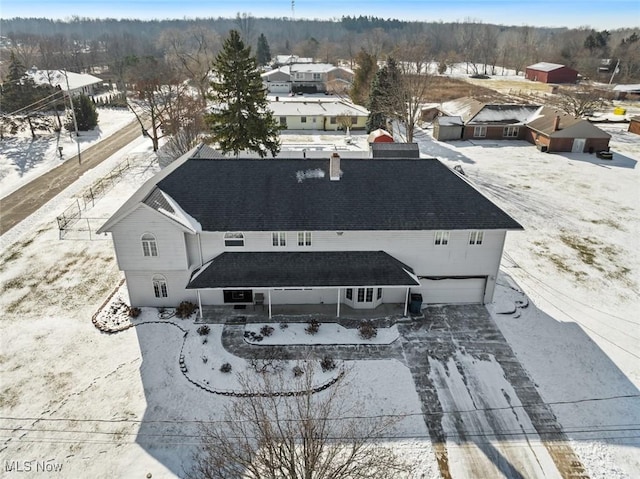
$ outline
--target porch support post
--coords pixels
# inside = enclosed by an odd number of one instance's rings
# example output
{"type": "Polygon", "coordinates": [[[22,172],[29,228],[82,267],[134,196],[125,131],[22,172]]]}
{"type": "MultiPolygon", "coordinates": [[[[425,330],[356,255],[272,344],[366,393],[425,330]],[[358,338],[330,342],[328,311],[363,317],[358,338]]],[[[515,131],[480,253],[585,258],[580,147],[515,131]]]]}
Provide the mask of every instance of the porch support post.
{"type": "Polygon", "coordinates": [[[203,319],[203,315],[202,308],[200,291],[201,290],[197,289],[197,295],[199,311],[200,319],[203,319]]]}
{"type": "Polygon", "coordinates": [[[337,312],[336,316],[339,317],[340,315],[340,306],[341,292],[341,288],[338,288],[337,291],[337,312]]]}
{"type": "Polygon", "coordinates": [[[404,313],[405,318],[407,315],[408,304],[410,288],[408,286],[407,288],[405,300],[404,313]]]}
{"type": "Polygon", "coordinates": [[[268,289],[268,307],[269,319],[273,318],[272,317],[272,312],[271,293],[271,289],[268,289]]]}

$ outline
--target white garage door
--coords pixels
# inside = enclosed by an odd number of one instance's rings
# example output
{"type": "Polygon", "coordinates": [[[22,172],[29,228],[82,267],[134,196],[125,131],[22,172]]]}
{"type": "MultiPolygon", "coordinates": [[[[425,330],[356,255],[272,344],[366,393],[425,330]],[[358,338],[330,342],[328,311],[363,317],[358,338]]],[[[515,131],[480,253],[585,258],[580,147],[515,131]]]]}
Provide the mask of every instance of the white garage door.
{"type": "Polygon", "coordinates": [[[486,278],[467,278],[463,279],[447,279],[435,280],[421,279],[422,286],[423,302],[431,304],[444,303],[454,304],[467,303],[483,303],[486,278]]]}
{"type": "Polygon", "coordinates": [[[269,86],[269,91],[273,93],[287,93],[290,91],[290,87],[289,83],[270,83],[269,86]]]}

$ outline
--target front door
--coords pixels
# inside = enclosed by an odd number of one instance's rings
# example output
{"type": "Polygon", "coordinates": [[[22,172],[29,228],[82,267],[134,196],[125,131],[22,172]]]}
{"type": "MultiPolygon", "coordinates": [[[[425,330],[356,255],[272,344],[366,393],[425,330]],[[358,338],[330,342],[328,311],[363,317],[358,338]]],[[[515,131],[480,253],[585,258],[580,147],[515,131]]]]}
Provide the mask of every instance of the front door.
{"type": "Polygon", "coordinates": [[[584,152],[585,142],[586,144],[586,139],[582,138],[577,138],[573,140],[573,143],[572,152],[579,153],[580,153],[584,152]]]}

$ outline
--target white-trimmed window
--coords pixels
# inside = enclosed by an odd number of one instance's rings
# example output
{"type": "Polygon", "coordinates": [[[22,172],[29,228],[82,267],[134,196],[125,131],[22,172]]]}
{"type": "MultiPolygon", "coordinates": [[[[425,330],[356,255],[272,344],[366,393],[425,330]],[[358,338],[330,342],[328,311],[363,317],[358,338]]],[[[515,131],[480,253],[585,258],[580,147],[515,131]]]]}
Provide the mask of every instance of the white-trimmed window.
{"type": "Polygon", "coordinates": [[[486,126],[478,126],[474,127],[474,132],[473,136],[477,138],[482,137],[486,137],[486,126]]]}
{"type": "Polygon", "coordinates": [[[225,247],[244,247],[244,234],[236,232],[229,232],[224,234],[224,243],[225,247]]]}
{"type": "Polygon", "coordinates": [[[272,245],[275,246],[281,247],[282,246],[286,246],[286,232],[273,232],[272,235],[272,245]]]}
{"type": "Polygon", "coordinates": [[[348,300],[352,300],[353,298],[353,289],[351,288],[347,288],[346,291],[346,297],[348,300]]]}
{"type": "Polygon", "coordinates": [[[158,256],[158,252],[156,239],[154,235],[150,233],[145,233],[141,239],[143,254],[146,257],[153,257],[158,256]]]}
{"type": "Polygon", "coordinates": [[[377,294],[376,299],[379,300],[382,298],[382,288],[377,288],[377,294]]]}
{"type": "Polygon", "coordinates": [[[154,275],[152,279],[154,294],[156,298],[164,298],[168,297],[167,281],[165,277],[161,275],[154,275]]]}
{"type": "Polygon", "coordinates": [[[519,127],[515,126],[508,126],[503,128],[503,137],[517,138],[518,136],[519,131],[519,127]]]}
{"type": "Polygon", "coordinates": [[[469,240],[469,244],[472,245],[481,245],[483,241],[483,231],[473,231],[470,233],[469,240]]]}
{"type": "Polygon", "coordinates": [[[307,231],[303,232],[298,232],[297,236],[298,242],[298,246],[311,246],[312,242],[312,239],[311,232],[307,231]]]}
{"type": "Polygon", "coordinates": [[[313,79],[314,81],[318,81],[321,80],[321,74],[319,73],[313,73],[313,79]]]}
{"type": "Polygon", "coordinates": [[[436,231],[435,234],[434,244],[437,245],[448,245],[449,239],[449,231],[436,231]]]}

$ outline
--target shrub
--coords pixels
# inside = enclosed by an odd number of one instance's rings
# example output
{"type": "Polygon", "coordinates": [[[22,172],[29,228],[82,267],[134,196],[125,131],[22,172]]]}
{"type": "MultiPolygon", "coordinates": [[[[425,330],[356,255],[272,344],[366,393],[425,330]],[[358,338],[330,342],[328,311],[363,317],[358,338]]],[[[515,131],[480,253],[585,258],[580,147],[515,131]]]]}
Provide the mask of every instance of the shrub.
{"type": "Polygon", "coordinates": [[[314,319],[309,322],[307,327],[305,328],[305,332],[312,335],[316,334],[319,330],[320,326],[320,323],[316,320],[314,319]]]}
{"type": "Polygon", "coordinates": [[[180,318],[183,319],[190,317],[197,309],[197,305],[189,301],[182,301],[176,309],[175,315],[180,318]]]}
{"type": "Polygon", "coordinates": [[[135,318],[139,316],[141,313],[141,309],[137,307],[129,307],[128,309],[128,313],[129,317],[135,318]]]}
{"type": "Polygon", "coordinates": [[[224,363],[220,368],[220,372],[225,373],[229,373],[232,371],[232,367],[230,363],[224,363]]]}
{"type": "Polygon", "coordinates": [[[293,370],[294,377],[299,377],[304,374],[304,370],[299,366],[294,366],[292,372],[293,370]]]}
{"type": "Polygon", "coordinates": [[[335,369],[337,365],[336,364],[332,357],[326,356],[320,361],[321,368],[323,372],[329,371],[335,369]]]}
{"type": "Polygon", "coordinates": [[[210,331],[210,327],[206,324],[201,326],[197,329],[197,333],[202,336],[204,336],[208,335],[210,331]]]}
{"type": "Polygon", "coordinates": [[[287,329],[289,325],[288,324],[288,323],[283,322],[279,324],[279,328],[282,330],[287,329]]]}
{"type": "Polygon", "coordinates": [[[359,336],[363,339],[368,340],[373,338],[377,336],[377,329],[371,321],[365,321],[361,321],[358,327],[359,332],[359,336]]]}
{"type": "Polygon", "coordinates": [[[260,334],[265,337],[269,337],[274,332],[274,328],[269,325],[264,325],[260,330],[260,334]]]}

